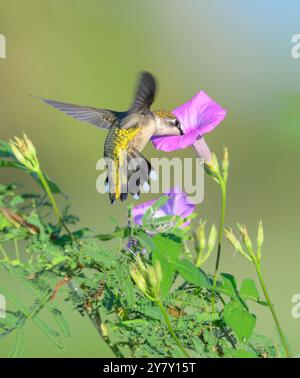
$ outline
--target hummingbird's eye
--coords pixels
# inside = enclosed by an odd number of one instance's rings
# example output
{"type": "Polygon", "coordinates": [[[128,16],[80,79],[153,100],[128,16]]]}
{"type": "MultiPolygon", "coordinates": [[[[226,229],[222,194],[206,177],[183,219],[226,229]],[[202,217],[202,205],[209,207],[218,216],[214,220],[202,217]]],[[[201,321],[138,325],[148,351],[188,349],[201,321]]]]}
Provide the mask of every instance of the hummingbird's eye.
{"type": "Polygon", "coordinates": [[[174,121],[174,126],[177,127],[181,126],[180,125],[179,121],[177,120],[174,121]]]}

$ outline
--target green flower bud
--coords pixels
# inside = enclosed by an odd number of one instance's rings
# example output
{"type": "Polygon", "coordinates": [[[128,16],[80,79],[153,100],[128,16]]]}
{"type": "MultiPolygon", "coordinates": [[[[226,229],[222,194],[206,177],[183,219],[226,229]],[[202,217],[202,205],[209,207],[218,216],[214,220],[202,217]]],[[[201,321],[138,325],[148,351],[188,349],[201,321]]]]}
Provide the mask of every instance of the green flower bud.
{"type": "Polygon", "coordinates": [[[261,260],[261,248],[263,244],[264,240],[264,233],[262,221],[260,221],[258,226],[257,243],[257,249],[258,247],[257,255],[259,260],[261,260]]]}
{"type": "Polygon", "coordinates": [[[247,249],[250,254],[253,254],[253,249],[251,241],[247,230],[245,226],[246,225],[239,225],[238,223],[238,227],[241,233],[243,240],[244,243],[247,249]]]}
{"type": "Polygon", "coordinates": [[[143,276],[139,270],[133,265],[132,266],[130,270],[130,273],[133,280],[141,292],[145,295],[147,292],[147,285],[145,280],[143,276]]]}
{"type": "Polygon", "coordinates": [[[23,134],[23,139],[17,138],[16,136],[14,140],[10,140],[9,144],[16,159],[22,164],[30,170],[35,172],[40,169],[39,168],[39,162],[37,156],[36,150],[33,144],[30,139],[25,135],[27,134],[23,134]]]}
{"type": "Polygon", "coordinates": [[[222,164],[223,172],[223,178],[225,182],[227,182],[228,174],[229,162],[229,158],[228,151],[227,147],[224,147],[223,158],[222,164]]]}
{"type": "Polygon", "coordinates": [[[141,258],[139,256],[136,258],[137,264],[135,265],[132,264],[130,272],[132,278],[135,283],[138,287],[141,292],[149,299],[153,301],[157,300],[159,297],[160,288],[160,284],[162,280],[162,275],[161,266],[159,261],[155,261],[154,266],[146,265],[142,262],[141,258]]]}
{"type": "Polygon", "coordinates": [[[213,153],[212,153],[210,161],[205,163],[204,167],[207,174],[213,178],[218,182],[219,182],[220,171],[217,156],[213,153]]]}
{"type": "Polygon", "coordinates": [[[225,232],[225,236],[231,244],[232,244],[236,251],[240,253],[248,259],[251,260],[251,259],[248,255],[244,250],[241,244],[238,240],[233,233],[231,229],[225,229],[224,234],[225,232]]]}

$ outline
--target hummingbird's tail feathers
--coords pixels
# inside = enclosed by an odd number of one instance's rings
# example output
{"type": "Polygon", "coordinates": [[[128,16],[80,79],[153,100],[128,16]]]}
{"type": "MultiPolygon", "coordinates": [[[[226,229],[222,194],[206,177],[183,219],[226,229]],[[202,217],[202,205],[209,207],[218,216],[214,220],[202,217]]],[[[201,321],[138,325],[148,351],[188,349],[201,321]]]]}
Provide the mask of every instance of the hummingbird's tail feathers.
{"type": "Polygon", "coordinates": [[[118,156],[115,160],[113,165],[107,163],[107,177],[106,182],[108,183],[109,195],[110,200],[111,204],[114,204],[116,200],[126,201],[128,191],[127,186],[127,151],[121,151],[118,156]]]}
{"type": "Polygon", "coordinates": [[[121,113],[106,109],[101,109],[85,106],[83,106],[56,101],[35,96],[31,96],[38,99],[57,109],[70,116],[78,120],[92,124],[99,128],[108,129],[117,121],[121,113]]]}
{"type": "Polygon", "coordinates": [[[113,166],[108,165],[106,184],[109,190],[109,196],[111,204],[114,204],[116,200],[126,201],[129,192],[134,199],[139,199],[142,188],[144,192],[150,192],[150,178],[154,175],[151,175],[154,171],[149,161],[141,154],[136,150],[132,148],[119,155],[113,166]]]}
{"type": "Polygon", "coordinates": [[[128,158],[127,162],[128,168],[128,189],[131,194],[135,200],[139,198],[142,187],[146,193],[150,191],[150,172],[153,171],[151,164],[138,150],[132,148],[128,153],[128,158]]]}
{"type": "Polygon", "coordinates": [[[151,106],[154,101],[156,89],[156,82],[152,74],[145,72],[141,72],[134,100],[132,105],[128,113],[137,113],[135,112],[145,113],[149,112],[151,106]]]}

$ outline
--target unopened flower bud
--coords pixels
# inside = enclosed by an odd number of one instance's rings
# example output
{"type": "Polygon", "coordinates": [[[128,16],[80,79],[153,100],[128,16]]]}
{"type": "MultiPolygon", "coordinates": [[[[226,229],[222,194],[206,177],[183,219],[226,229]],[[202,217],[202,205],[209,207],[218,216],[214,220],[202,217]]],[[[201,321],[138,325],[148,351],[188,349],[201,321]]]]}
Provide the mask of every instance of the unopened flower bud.
{"type": "Polygon", "coordinates": [[[139,289],[143,294],[146,294],[147,292],[147,285],[145,280],[143,276],[140,272],[141,271],[137,270],[135,266],[133,264],[130,270],[130,273],[133,280],[139,289]]]}
{"type": "Polygon", "coordinates": [[[214,152],[213,154],[212,152],[211,158],[209,162],[205,162],[205,170],[207,174],[213,177],[217,176],[219,173],[219,165],[217,157],[214,152]]]}
{"type": "Polygon", "coordinates": [[[247,253],[244,250],[241,244],[238,240],[233,233],[231,229],[225,229],[224,234],[225,232],[225,236],[228,240],[233,246],[237,252],[241,253],[243,255],[248,259],[251,260],[247,253]]]}
{"type": "Polygon", "coordinates": [[[238,227],[241,233],[243,240],[244,243],[247,249],[250,254],[253,254],[253,249],[251,241],[247,230],[245,226],[246,225],[238,225],[238,227]]]}
{"type": "Polygon", "coordinates": [[[11,148],[13,153],[18,161],[30,170],[33,171],[37,171],[39,168],[39,162],[38,162],[36,150],[33,144],[29,138],[24,134],[22,139],[17,137],[15,137],[15,139],[10,141],[9,144],[11,148]]]}
{"type": "Polygon", "coordinates": [[[260,221],[258,227],[257,241],[258,255],[258,259],[261,260],[261,248],[263,244],[264,240],[264,233],[262,221],[260,221]]]}
{"type": "Polygon", "coordinates": [[[225,183],[227,180],[228,176],[229,160],[228,150],[227,147],[224,147],[223,158],[222,164],[223,172],[223,176],[225,183]]]}

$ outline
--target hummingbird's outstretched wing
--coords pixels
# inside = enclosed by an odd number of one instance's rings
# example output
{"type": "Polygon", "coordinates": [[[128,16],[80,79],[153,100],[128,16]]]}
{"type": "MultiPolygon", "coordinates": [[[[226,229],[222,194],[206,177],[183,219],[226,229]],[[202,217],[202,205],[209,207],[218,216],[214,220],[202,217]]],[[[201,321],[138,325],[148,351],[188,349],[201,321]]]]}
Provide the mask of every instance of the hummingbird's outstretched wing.
{"type": "Polygon", "coordinates": [[[156,89],[156,83],[155,79],[152,74],[143,71],[140,75],[133,103],[128,113],[148,113],[152,104],[154,101],[156,89]]]}
{"type": "Polygon", "coordinates": [[[92,124],[99,128],[108,129],[117,121],[119,116],[122,113],[112,111],[107,109],[101,109],[85,106],[76,105],[52,100],[34,96],[32,96],[39,99],[68,115],[78,120],[92,124]]]}

